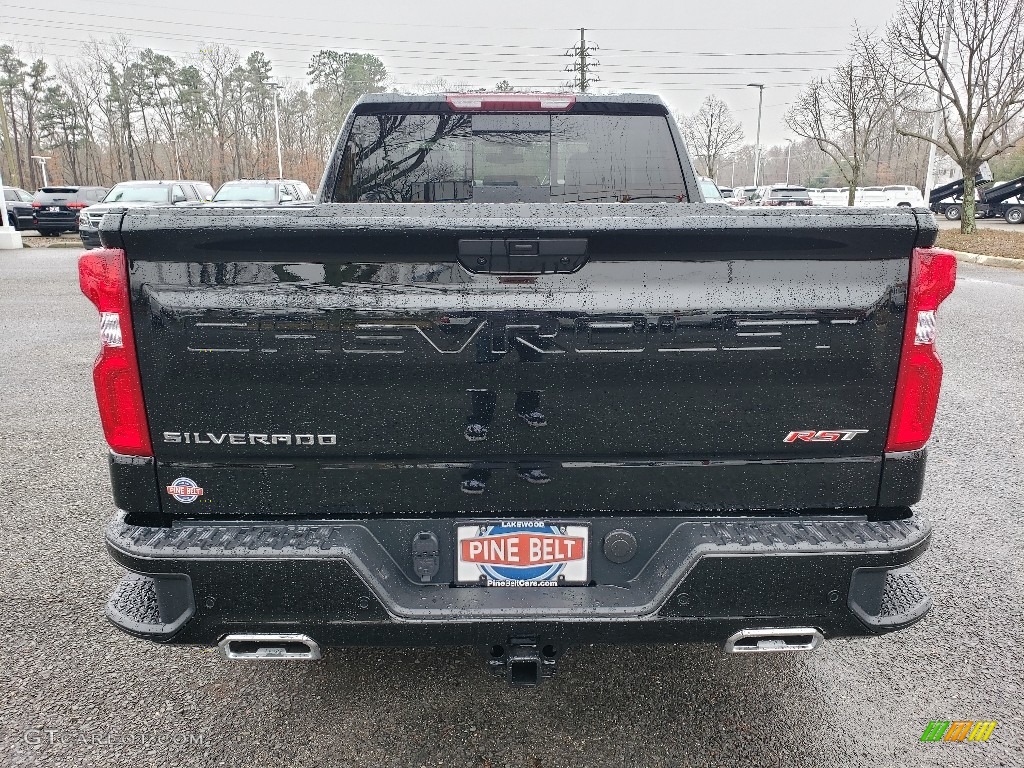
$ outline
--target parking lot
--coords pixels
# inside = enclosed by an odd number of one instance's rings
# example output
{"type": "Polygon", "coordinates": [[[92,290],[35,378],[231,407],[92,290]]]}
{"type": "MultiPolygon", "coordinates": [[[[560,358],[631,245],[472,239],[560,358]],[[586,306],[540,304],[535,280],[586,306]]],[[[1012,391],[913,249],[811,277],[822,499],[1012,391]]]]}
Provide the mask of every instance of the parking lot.
{"type": "MultiPolygon", "coordinates": [[[[1017,224],[1010,224],[1002,219],[981,219],[976,222],[978,229],[988,229],[1015,232],[1024,232],[1024,226],[1017,224]]],[[[960,221],[950,221],[941,216],[936,216],[936,221],[938,225],[939,229],[959,230],[961,225],[960,221]]]]}
{"type": "Polygon", "coordinates": [[[1024,560],[1019,549],[1024,543],[1024,273],[961,264],[958,288],[940,313],[939,340],[947,374],[920,513],[935,521],[934,544],[918,566],[936,601],[930,617],[908,630],[873,640],[835,641],[807,655],[728,657],[710,647],[571,648],[555,680],[540,689],[511,689],[486,674],[477,650],[334,650],[321,663],[230,664],[208,649],[162,648],[121,634],[105,623],[102,606],[119,573],[105,556],[102,533],[112,509],[102,440],[89,373],[98,345],[98,319],[92,306],[78,293],[75,248],[36,248],[0,253],[0,322],[5,340],[0,360],[0,488],[0,610],[3,744],[0,765],[107,766],[448,766],[548,768],[559,766],[1019,766],[1024,752],[1024,628],[1024,560]],[[998,720],[989,743],[922,743],[918,739],[929,720],[998,720]]]}

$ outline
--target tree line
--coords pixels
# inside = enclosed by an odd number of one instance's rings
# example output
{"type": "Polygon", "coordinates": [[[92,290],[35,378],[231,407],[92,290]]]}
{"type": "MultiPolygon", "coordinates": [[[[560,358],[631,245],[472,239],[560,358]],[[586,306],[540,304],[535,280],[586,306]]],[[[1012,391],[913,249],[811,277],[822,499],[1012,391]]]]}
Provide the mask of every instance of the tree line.
{"type": "MultiPolygon", "coordinates": [[[[801,181],[822,187],[826,169],[837,174],[849,191],[849,202],[852,206],[856,186],[908,182],[924,186],[929,151],[940,151],[955,163],[965,181],[962,232],[969,233],[975,230],[975,177],[987,161],[1004,180],[1024,173],[1024,0],[903,0],[886,28],[877,32],[855,29],[849,57],[828,74],[807,84],[785,116],[786,125],[801,139],[798,155],[801,181]]],[[[724,160],[747,162],[752,148],[742,146],[743,134],[724,102],[711,95],[697,112],[682,119],[687,144],[708,174],[717,178],[724,160]]]]}
{"type": "MultiPolygon", "coordinates": [[[[192,177],[218,183],[231,178],[277,176],[274,105],[277,98],[285,174],[315,185],[350,106],[361,94],[384,91],[389,72],[375,55],[321,50],[309,62],[306,82],[274,82],[272,63],[261,50],[244,57],[229,45],[209,44],[180,59],[133,46],[127,37],[87,43],[79,56],[51,66],[42,58],[25,62],[11,45],[0,45],[0,137],[4,150],[0,158],[7,182],[35,189],[43,182],[33,154],[50,155],[49,175],[52,182],[108,185],[129,178],[192,177]]],[[[973,178],[987,161],[1007,178],[1024,174],[1024,150],[1017,146],[1024,137],[1024,0],[901,0],[895,16],[882,31],[854,30],[849,56],[825,76],[812,80],[801,92],[784,118],[796,138],[791,146],[753,148],[726,103],[714,95],[680,121],[686,142],[701,171],[721,183],[750,181],[757,160],[765,181],[789,180],[812,186],[848,186],[851,200],[856,186],[899,183],[924,185],[930,145],[953,160],[967,181],[962,226],[966,233],[974,229],[973,178]]],[[[449,85],[437,78],[425,88],[444,91],[449,85]]],[[[505,79],[496,88],[513,90],[505,79]]]]}
{"type": "Polygon", "coordinates": [[[360,94],[383,91],[389,75],[381,60],[370,54],[321,50],[309,60],[306,83],[274,82],[272,62],[259,50],[243,58],[237,50],[221,44],[206,45],[180,60],[146,49],[135,49],[128,38],[120,36],[104,42],[88,42],[79,56],[52,66],[41,58],[25,62],[11,45],[0,45],[0,136],[5,183],[33,189],[42,186],[42,174],[32,155],[51,156],[47,169],[50,182],[108,186],[122,180],[136,178],[194,178],[219,183],[232,178],[277,176],[274,100],[278,100],[284,173],[315,186],[349,109],[360,94]]]}

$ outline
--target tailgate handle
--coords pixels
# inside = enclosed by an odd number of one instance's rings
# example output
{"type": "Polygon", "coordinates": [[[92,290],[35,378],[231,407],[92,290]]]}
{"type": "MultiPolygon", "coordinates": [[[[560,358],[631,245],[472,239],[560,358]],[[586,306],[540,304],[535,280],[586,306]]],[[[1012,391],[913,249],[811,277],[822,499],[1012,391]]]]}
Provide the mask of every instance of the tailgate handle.
{"type": "Polygon", "coordinates": [[[460,264],[470,272],[481,274],[547,274],[576,272],[586,262],[588,242],[586,238],[524,238],[520,239],[463,239],[458,241],[458,256],[460,264]]]}

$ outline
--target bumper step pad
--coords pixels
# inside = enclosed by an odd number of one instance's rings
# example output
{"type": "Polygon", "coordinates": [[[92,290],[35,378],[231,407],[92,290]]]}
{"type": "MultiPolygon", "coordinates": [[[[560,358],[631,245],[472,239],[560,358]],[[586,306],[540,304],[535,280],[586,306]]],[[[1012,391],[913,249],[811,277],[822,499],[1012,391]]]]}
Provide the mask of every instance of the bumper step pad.
{"type": "Polygon", "coordinates": [[[128,572],[117,585],[109,598],[105,611],[108,619],[117,626],[132,634],[153,639],[174,634],[193,614],[192,594],[188,579],[177,575],[158,579],[139,573],[128,572]]]}
{"type": "Polygon", "coordinates": [[[923,618],[932,606],[932,600],[919,576],[909,566],[890,570],[870,568],[861,568],[856,570],[851,583],[849,606],[858,617],[871,627],[884,628],[905,627],[923,618]]]}
{"type": "Polygon", "coordinates": [[[147,634],[158,630],[161,625],[155,580],[147,576],[134,573],[127,573],[116,586],[107,603],[106,612],[116,618],[119,626],[137,626],[139,631],[147,634]]]}

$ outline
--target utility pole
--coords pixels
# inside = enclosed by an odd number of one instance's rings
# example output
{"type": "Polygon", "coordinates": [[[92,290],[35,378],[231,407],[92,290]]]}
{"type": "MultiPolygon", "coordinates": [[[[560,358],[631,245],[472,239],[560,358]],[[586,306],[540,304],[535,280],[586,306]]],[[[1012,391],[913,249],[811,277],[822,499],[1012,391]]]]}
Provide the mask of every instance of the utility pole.
{"type": "Polygon", "coordinates": [[[174,151],[174,155],[175,169],[177,174],[176,178],[181,181],[182,175],[180,160],[180,156],[177,137],[174,134],[172,126],[171,137],[170,141],[171,141],[174,151]]]}
{"type": "Polygon", "coordinates": [[[760,150],[760,139],[762,115],[763,103],[763,93],[765,86],[763,83],[750,83],[747,87],[755,87],[759,88],[759,96],[755,152],[754,177],[753,184],[756,188],[759,182],[760,150]]]}
{"type": "Polygon", "coordinates": [[[575,59],[574,63],[566,67],[566,71],[574,73],[574,86],[580,93],[586,93],[595,82],[599,81],[599,78],[591,74],[594,67],[599,63],[593,60],[594,53],[599,47],[595,45],[588,47],[585,35],[585,28],[580,28],[580,43],[565,53],[568,57],[575,59]]]}
{"type": "Polygon", "coordinates": [[[283,167],[281,143],[280,130],[279,109],[278,104],[278,92],[282,86],[276,83],[271,83],[270,86],[273,90],[275,124],[277,156],[279,174],[278,178],[283,180],[283,167]]]}
{"type": "MultiPolygon", "coordinates": [[[[932,189],[937,147],[935,143],[929,141],[929,151],[924,193],[925,205],[930,205],[929,200],[932,189]]],[[[951,33],[953,8],[951,1],[947,7],[948,15],[942,43],[941,58],[943,70],[947,65],[951,33]]],[[[930,135],[933,140],[937,140],[943,111],[943,100],[942,96],[943,80],[940,75],[936,109],[933,118],[930,135]]]]}
{"type": "Polygon", "coordinates": [[[790,173],[792,150],[794,140],[787,138],[786,140],[788,143],[787,161],[786,170],[786,185],[789,186],[790,182],[790,173]]]}

